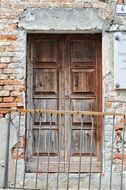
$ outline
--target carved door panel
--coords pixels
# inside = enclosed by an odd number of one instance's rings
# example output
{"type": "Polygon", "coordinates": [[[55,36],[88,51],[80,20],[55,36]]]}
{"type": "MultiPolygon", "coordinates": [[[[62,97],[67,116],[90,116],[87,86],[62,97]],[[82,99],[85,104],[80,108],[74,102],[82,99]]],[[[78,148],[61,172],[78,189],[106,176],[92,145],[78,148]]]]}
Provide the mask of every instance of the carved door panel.
{"type": "MultiPolygon", "coordinates": [[[[66,37],[66,63],[65,67],[66,69],[66,87],[65,94],[68,98],[65,103],[65,109],[75,111],[101,111],[101,50],[100,45],[101,45],[99,36],[95,35],[72,35],[66,37]]],[[[66,141],[67,147],[65,152],[65,156],[66,162],[68,161],[69,149],[71,146],[70,155],[70,172],[77,172],[79,168],[80,154],[80,147],[82,142],[81,155],[81,172],[89,172],[90,165],[89,164],[90,156],[91,130],[93,126],[92,149],[93,160],[92,171],[97,172],[99,169],[99,158],[101,135],[101,120],[97,118],[93,118],[88,116],[83,116],[83,122],[81,117],[77,116],[73,116],[72,121],[72,127],[69,123],[69,118],[66,122],[65,131],[66,141]],[[81,120],[83,126],[81,131],[81,120]],[[72,142],[70,142],[70,134],[71,136],[72,142]]],[[[68,170],[68,165],[66,165],[65,169],[68,170]]]]}
{"type": "MultiPolygon", "coordinates": [[[[28,52],[27,83],[28,87],[27,92],[28,97],[27,102],[28,108],[38,109],[57,110],[89,111],[101,111],[101,68],[100,38],[96,35],[37,35],[33,34],[28,36],[28,52]]],[[[28,158],[27,166],[27,170],[35,171],[36,167],[36,160],[39,152],[39,172],[46,172],[48,165],[48,155],[49,157],[49,172],[57,172],[59,156],[60,156],[60,171],[64,172],[68,170],[69,149],[70,151],[70,159],[71,163],[70,168],[70,172],[78,172],[79,160],[80,138],[81,125],[80,118],[74,116],[72,119],[72,131],[70,125],[71,116],[60,117],[56,115],[43,114],[41,119],[39,114],[36,113],[32,119],[31,135],[32,139],[29,143],[29,154],[32,156],[28,158]],[[50,129],[50,118],[51,120],[51,132],[50,129]],[[41,130],[39,127],[41,122],[41,130]],[[70,134],[72,139],[70,142],[70,134]],[[40,142],[37,141],[40,137],[40,142]]],[[[82,134],[83,139],[82,146],[82,172],[89,171],[86,169],[88,160],[91,135],[91,130],[92,122],[90,117],[84,117],[84,120],[82,134]]],[[[100,140],[100,122],[95,120],[93,136],[93,155],[97,158],[99,156],[100,140]]],[[[95,164],[94,171],[97,166],[95,164]]]]}
{"type": "MultiPolygon", "coordinates": [[[[28,107],[35,109],[53,110],[57,110],[64,109],[62,100],[64,99],[64,92],[63,61],[63,48],[64,38],[56,35],[30,35],[28,40],[30,52],[28,52],[28,71],[30,71],[28,74],[28,82],[29,87],[27,91],[28,97],[28,107]]],[[[59,141],[60,143],[60,158],[61,162],[60,167],[60,171],[64,171],[64,151],[62,143],[62,136],[59,140],[59,137],[62,129],[62,135],[63,137],[64,131],[63,127],[61,130],[61,118],[57,115],[52,115],[48,113],[41,116],[41,119],[39,114],[35,113],[32,122],[33,124],[31,133],[32,139],[29,146],[29,148],[31,144],[31,156],[27,163],[27,170],[34,171],[36,170],[36,162],[38,158],[38,151],[39,153],[39,169],[38,167],[39,172],[47,172],[48,163],[49,161],[49,172],[56,172],[58,167],[59,151],[59,141]]]]}

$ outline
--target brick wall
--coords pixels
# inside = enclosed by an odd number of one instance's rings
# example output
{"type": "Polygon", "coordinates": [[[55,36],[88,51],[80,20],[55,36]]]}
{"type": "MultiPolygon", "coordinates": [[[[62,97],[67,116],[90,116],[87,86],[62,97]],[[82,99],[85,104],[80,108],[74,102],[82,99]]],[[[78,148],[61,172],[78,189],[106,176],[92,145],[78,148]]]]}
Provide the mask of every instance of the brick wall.
{"type": "MultiPolygon", "coordinates": [[[[24,107],[25,100],[23,99],[25,91],[25,57],[22,56],[25,55],[21,52],[25,51],[25,46],[20,42],[23,40],[21,36],[22,36],[22,31],[18,28],[19,16],[26,8],[35,7],[62,7],[67,8],[71,7],[76,8],[87,7],[85,8],[92,7],[102,10],[100,12],[103,18],[108,17],[112,14],[114,5],[112,2],[111,5],[99,1],[93,0],[87,1],[89,0],[35,0],[37,1],[31,0],[1,0],[0,3],[0,21],[1,19],[0,26],[0,108],[20,108],[24,107]],[[103,11],[103,9],[105,9],[108,11],[103,11]]],[[[0,115],[1,116],[5,115],[4,114],[4,113],[0,115]]]]}

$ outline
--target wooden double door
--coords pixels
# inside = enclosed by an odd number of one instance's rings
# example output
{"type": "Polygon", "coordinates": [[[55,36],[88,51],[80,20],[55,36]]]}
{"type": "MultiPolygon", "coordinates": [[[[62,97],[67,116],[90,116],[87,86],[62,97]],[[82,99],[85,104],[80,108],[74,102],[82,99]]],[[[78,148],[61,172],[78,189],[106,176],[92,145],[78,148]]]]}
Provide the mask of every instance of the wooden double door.
{"type": "MultiPolygon", "coordinates": [[[[27,83],[27,104],[28,108],[52,110],[61,110],[84,111],[101,111],[101,36],[98,34],[65,34],[53,35],[49,34],[45,35],[33,34],[28,35],[27,83]]],[[[68,170],[68,165],[69,155],[70,153],[70,172],[78,172],[80,152],[81,120],[80,116],[65,115],[61,116],[55,114],[51,116],[50,114],[42,114],[41,129],[39,129],[40,119],[39,114],[35,114],[32,119],[32,123],[30,127],[30,140],[28,146],[29,150],[29,154],[27,162],[27,171],[36,171],[36,163],[38,152],[39,151],[39,172],[46,172],[48,163],[49,160],[49,172],[57,172],[59,158],[60,156],[60,171],[64,172],[68,170]],[[50,134],[50,118],[51,120],[51,137],[50,134]],[[38,142],[39,144],[39,149],[38,148],[38,142]],[[50,157],[48,161],[48,156],[50,157]]],[[[84,116],[83,124],[82,137],[81,172],[89,172],[89,161],[90,149],[91,133],[92,121],[91,117],[84,116]]],[[[93,161],[92,170],[95,172],[98,168],[100,155],[101,125],[99,119],[95,118],[93,129],[93,148],[92,146],[93,161]]]]}

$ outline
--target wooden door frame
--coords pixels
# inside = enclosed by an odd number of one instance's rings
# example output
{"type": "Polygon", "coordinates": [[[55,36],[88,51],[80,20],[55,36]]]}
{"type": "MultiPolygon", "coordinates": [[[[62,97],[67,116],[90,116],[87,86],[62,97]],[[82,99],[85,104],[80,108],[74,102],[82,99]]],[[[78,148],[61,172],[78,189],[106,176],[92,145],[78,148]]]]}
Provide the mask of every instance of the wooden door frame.
{"type": "MultiPolygon", "coordinates": [[[[96,66],[99,72],[98,72],[100,75],[101,76],[97,75],[97,78],[101,78],[100,79],[98,86],[101,86],[97,88],[97,93],[100,94],[96,100],[98,107],[97,111],[102,111],[102,53],[101,51],[97,51],[96,54],[96,66]],[[101,65],[99,68],[98,65],[101,65]],[[99,90],[100,88],[100,92],[99,90]]],[[[99,130],[97,130],[97,143],[98,141],[97,150],[97,161],[100,161],[100,157],[101,151],[98,150],[101,150],[101,146],[102,134],[101,135],[102,129],[102,119],[98,120],[98,126],[99,130]]],[[[34,72],[31,66],[32,65],[33,65],[32,61],[30,61],[31,55],[30,50],[31,43],[29,39],[28,38],[27,59],[27,63],[31,63],[29,64],[27,64],[27,74],[30,69],[30,73],[34,72]]],[[[102,44],[100,39],[102,39],[101,34],[93,34],[92,37],[97,40],[97,50],[101,50],[101,44],[102,44]]],[[[71,35],[75,36],[80,35],[80,38],[85,36],[86,38],[87,36],[91,37],[91,34],[79,34],[75,33],[77,34],[49,34],[51,36],[61,35],[61,36],[66,35],[71,35]]],[[[32,85],[30,89],[27,89],[26,96],[26,97],[29,96],[31,101],[30,102],[31,106],[33,104],[32,100],[33,100],[32,96],[31,89],[33,89],[33,87],[32,85]]],[[[29,34],[30,37],[33,42],[33,36],[35,36],[37,35],[37,37],[40,35],[40,36],[45,35],[49,35],[47,34],[29,34]]],[[[27,76],[27,84],[29,83],[33,84],[32,81],[32,77],[27,76]]],[[[27,97],[26,99],[26,108],[30,108],[29,107],[27,103],[27,97]]],[[[62,93],[58,96],[65,96],[66,94],[67,93],[63,94],[62,93]]],[[[31,49],[32,52],[34,50],[32,49],[31,49]]],[[[62,110],[62,106],[60,106],[61,108],[62,110]]],[[[32,136],[32,132],[30,132],[31,134],[32,136]]],[[[66,109],[66,105],[65,108],[63,109],[66,109]]],[[[65,134],[67,132],[66,130],[65,134]]],[[[32,149],[31,147],[30,151],[32,149]]],[[[65,90],[64,91],[65,93],[65,90]]],[[[66,121],[65,122],[66,124],[66,121]]],[[[32,155],[32,152],[31,153],[32,155]]]]}

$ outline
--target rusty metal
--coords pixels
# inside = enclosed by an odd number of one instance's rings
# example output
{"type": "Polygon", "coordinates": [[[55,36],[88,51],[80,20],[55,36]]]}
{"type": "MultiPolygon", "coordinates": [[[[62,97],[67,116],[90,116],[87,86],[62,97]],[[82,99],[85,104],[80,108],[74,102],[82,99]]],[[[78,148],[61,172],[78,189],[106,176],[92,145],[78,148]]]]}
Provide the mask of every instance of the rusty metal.
{"type": "Polygon", "coordinates": [[[3,183],[3,188],[7,188],[8,186],[8,179],[9,165],[9,153],[10,139],[10,130],[11,116],[11,112],[9,112],[8,122],[7,127],[7,133],[6,140],[7,138],[6,143],[5,158],[5,166],[4,170],[3,183]]]}
{"type": "MultiPolygon", "coordinates": [[[[72,131],[74,130],[73,121],[73,117],[76,113],[78,118],[81,118],[79,126],[79,133],[80,137],[79,142],[78,161],[79,159],[78,170],[76,173],[78,177],[77,178],[76,189],[81,190],[81,188],[90,190],[93,186],[92,187],[93,165],[93,139],[95,124],[95,120],[96,116],[102,118],[102,135],[100,157],[100,170],[98,176],[98,189],[100,190],[105,188],[102,179],[104,159],[105,139],[105,126],[106,122],[105,121],[106,117],[110,116],[111,124],[111,141],[109,142],[111,145],[111,155],[110,174],[109,172],[110,178],[108,183],[109,187],[108,189],[113,189],[113,167],[114,141],[115,127],[116,123],[115,119],[117,115],[113,115],[108,113],[89,112],[83,112],[61,111],[55,111],[51,112],[51,110],[41,111],[36,112],[39,116],[38,138],[36,162],[36,170],[34,180],[34,187],[27,187],[26,183],[27,181],[27,177],[26,168],[27,162],[28,146],[30,137],[29,132],[32,125],[32,114],[35,114],[34,110],[27,110],[23,111],[15,110],[17,116],[17,112],[19,119],[18,124],[17,143],[19,144],[19,141],[22,115],[29,117],[29,123],[27,123],[25,134],[26,134],[26,141],[24,157],[24,172],[21,179],[21,185],[19,188],[17,177],[18,167],[19,162],[18,161],[19,145],[17,145],[16,150],[16,156],[14,172],[14,181],[13,185],[10,185],[9,167],[10,155],[9,157],[10,147],[10,140],[11,119],[12,121],[11,115],[12,115],[10,110],[8,120],[7,130],[6,137],[7,135],[6,147],[5,162],[4,175],[3,188],[24,189],[32,189],[32,190],[40,188],[41,190],[44,189],[48,190],[52,188],[49,186],[50,176],[51,176],[50,171],[50,155],[51,141],[53,122],[52,116],[56,114],[59,116],[60,125],[58,130],[62,130],[62,125],[64,125],[64,115],[67,114],[69,119],[69,140],[68,161],[65,161],[64,163],[67,169],[66,171],[66,180],[65,189],[70,190],[71,188],[71,167],[72,155],[71,151],[72,135],[72,131]],[[40,156],[39,151],[41,144],[41,139],[40,141],[42,131],[41,128],[43,127],[42,120],[42,114],[46,113],[45,114],[49,113],[50,117],[49,126],[49,140],[48,138],[49,144],[48,148],[47,167],[45,173],[46,177],[45,178],[45,187],[38,187],[39,163],[40,156]],[[89,162],[89,171],[86,173],[90,176],[87,183],[88,187],[81,184],[82,180],[82,163],[83,159],[82,148],[84,141],[83,137],[84,123],[84,117],[88,115],[92,118],[92,120],[90,125],[91,129],[90,130],[91,134],[89,162]],[[85,115],[81,114],[85,113],[85,115]]],[[[120,190],[124,190],[123,181],[124,183],[124,153],[125,145],[124,147],[125,139],[125,121],[126,117],[123,113],[118,115],[123,117],[124,123],[122,127],[122,151],[121,153],[122,157],[120,171],[120,190]]],[[[57,159],[58,157],[56,172],[57,170],[56,179],[56,186],[51,189],[60,189],[60,180],[62,180],[60,177],[61,172],[60,168],[63,163],[61,156],[61,145],[59,139],[57,159]]]]}

